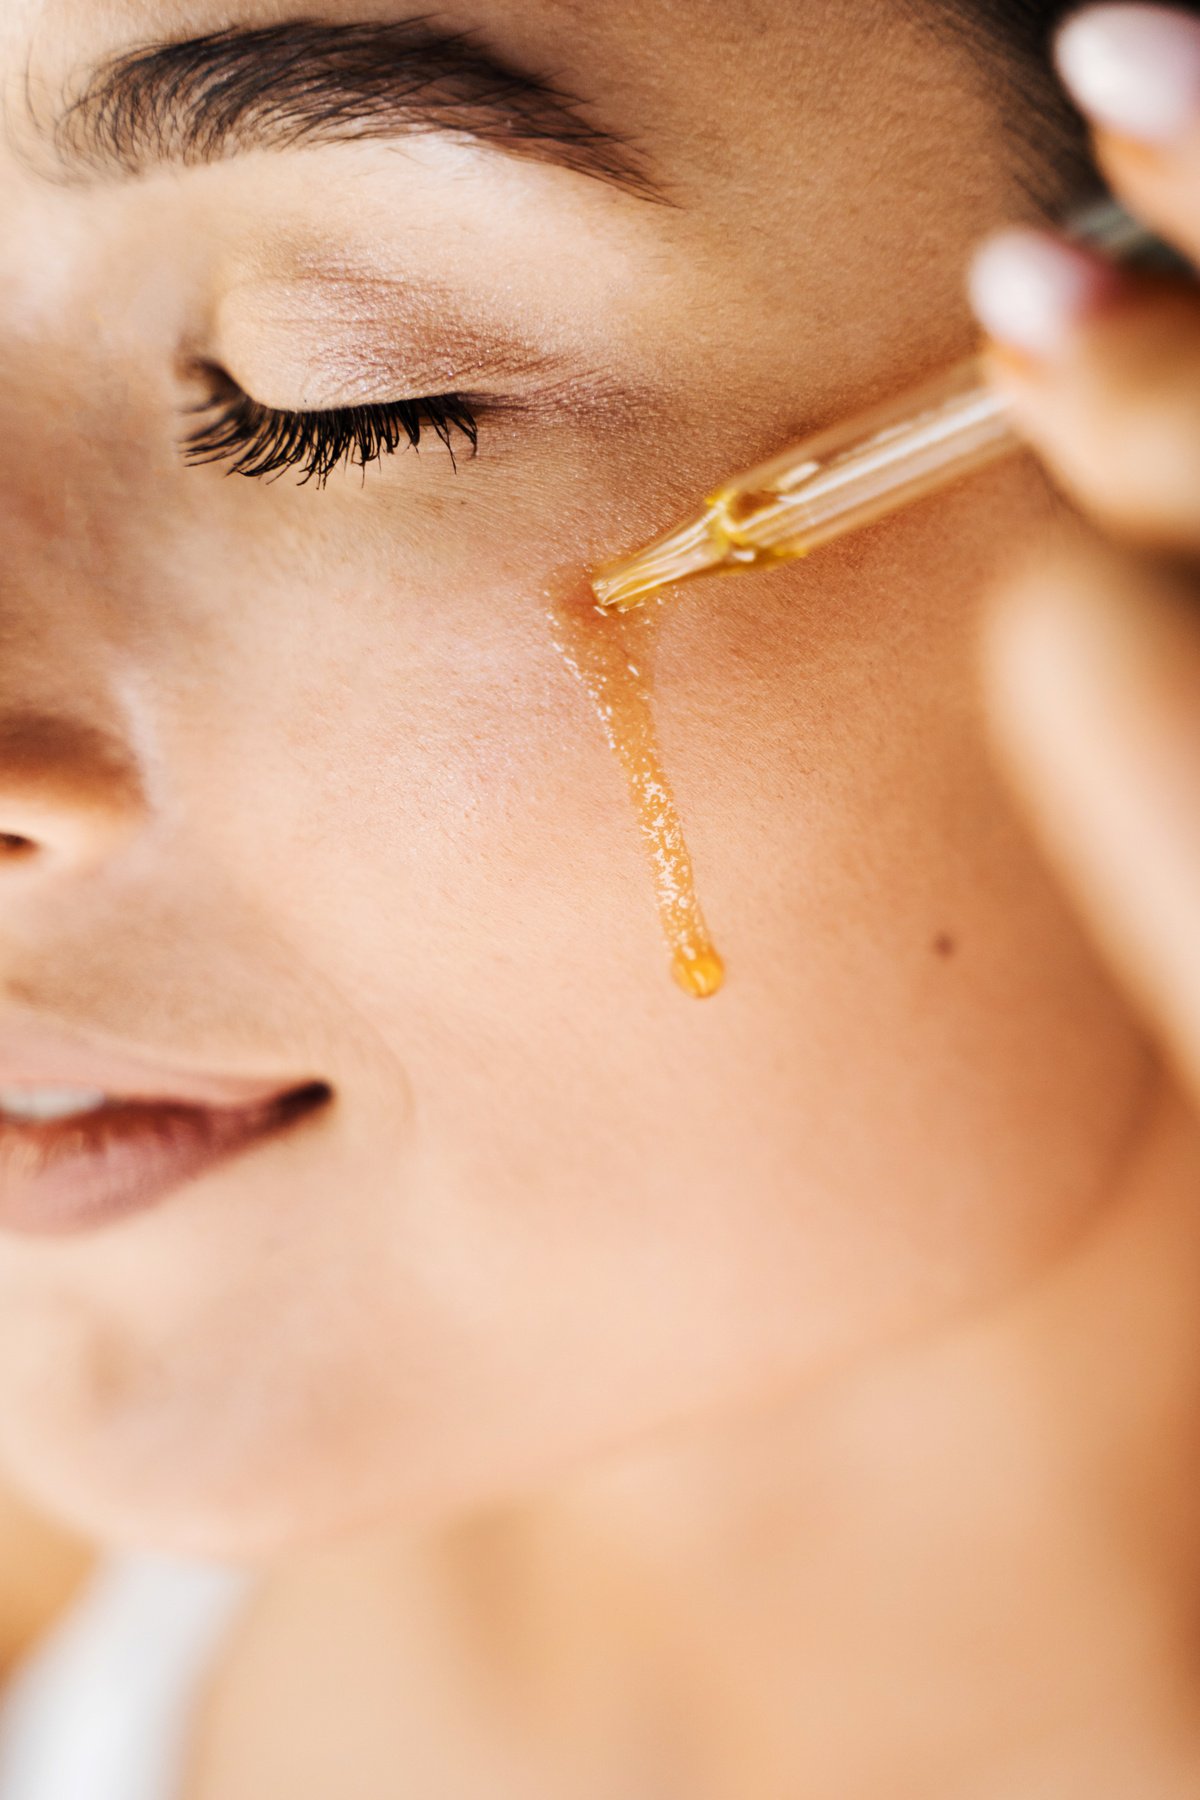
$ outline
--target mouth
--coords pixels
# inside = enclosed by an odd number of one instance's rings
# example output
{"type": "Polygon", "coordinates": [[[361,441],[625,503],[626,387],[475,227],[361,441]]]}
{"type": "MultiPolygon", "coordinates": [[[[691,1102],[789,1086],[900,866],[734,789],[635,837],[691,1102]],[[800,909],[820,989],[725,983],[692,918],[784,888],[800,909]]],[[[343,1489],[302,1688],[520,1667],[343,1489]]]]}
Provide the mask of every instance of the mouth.
{"type": "Polygon", "coordinates": [[[234,1103],[118,1095],[100,1088],[76,1088],[9,1081],[0,1065],[0,1230],[35,1236],[67,1235],[92,1230],[158,1205],[177,1189],[225,1162],[295,1127],[331,1102],[329,1085],[312,1082],[234,1103]]]}

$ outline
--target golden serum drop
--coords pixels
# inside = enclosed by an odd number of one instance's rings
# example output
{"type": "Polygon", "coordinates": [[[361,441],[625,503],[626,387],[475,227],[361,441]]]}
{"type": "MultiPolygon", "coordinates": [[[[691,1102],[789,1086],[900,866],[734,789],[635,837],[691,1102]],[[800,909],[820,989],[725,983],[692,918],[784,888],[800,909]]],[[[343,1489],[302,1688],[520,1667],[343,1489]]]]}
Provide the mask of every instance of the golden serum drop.
{"type": "Polygon", "coordinates": [[[635,619],[600,614],[590,590],[585,587],[554,603],[549,614],[555,647],[589,696],[606,739],[623,772],[652,871],[659,918],[672,958],[672,973],[681,987],[694,998],[707,998],[718,992],[724,982],[724,965],[711,940],[696,891],[693,868],[674,796],[663,770],[653,711],[649,657],[655,632],[655,613],[646,608],[635,619]]]}

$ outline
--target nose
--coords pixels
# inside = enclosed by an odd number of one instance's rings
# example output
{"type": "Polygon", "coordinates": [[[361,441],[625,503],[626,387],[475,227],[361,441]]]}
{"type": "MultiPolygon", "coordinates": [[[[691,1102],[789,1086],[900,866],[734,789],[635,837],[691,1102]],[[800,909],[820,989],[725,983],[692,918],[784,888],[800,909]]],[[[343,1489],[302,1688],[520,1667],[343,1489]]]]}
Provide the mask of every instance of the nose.
{"type": "Polygon", "coordinates": [[[118,738],[88,722],[49,713],[0,713],[0,883],[11,870],[80,871],[96,866],[128,839],[146,813],[141,780],[134,757],[118,738]]]}
{"type": "MultiPolygon", "coordinates": [[[[64,226],[63,261],[42,258],[63,288],[44,293],[46,336],[41,333],[37,283],[28,289],[7,235],[10,170],[0,159],[0,210],[5,248],[0,255],[0,900],[20,886],[23,913],[31,894],[35,907],[49,880],[94,868],[124,843],[146,817],[139,717],[130,717],[128,689],[133,638],[124,607],[145,582],[143,508],[129,488],[129,445],[117,456],[90,392],[111,393],[113,376],[93,356],[86,330],[71,338],[72,236],[64,226]]],[[[39,205],[30,205],[35,238],[39,205]]]]}

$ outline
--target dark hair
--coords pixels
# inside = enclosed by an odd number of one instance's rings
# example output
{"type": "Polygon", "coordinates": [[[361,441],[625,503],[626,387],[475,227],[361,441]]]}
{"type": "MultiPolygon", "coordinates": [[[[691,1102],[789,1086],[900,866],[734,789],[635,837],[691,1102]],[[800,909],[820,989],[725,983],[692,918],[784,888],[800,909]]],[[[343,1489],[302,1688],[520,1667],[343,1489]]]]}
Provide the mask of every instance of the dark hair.
{"type": "Polygon", "coordinates": [[[1069,8],[1062,0],[963,0],[963,10],[973,14],[976,20],[1003,40],[1030,54],[1044,56],[1048,47],[1049,33],[1069,8]]]}
{"type": "MultiPolygon", "coordinates": [[[[935,11],[957,36],[983,57],[1000,86],[998,90],[1020,178],[1034,206],[1051,214],[1095,194],[1101,185],[1089,154],[1086,128],[1058,82],[1052,64],[1052,41],[1056,27],[1079,7],[1080,0],[933,0],[935,11]]],[[[1200,0],[1176,0],[1182,10],[1200,13],[1200,0]]]]}
{"type": "MultiPolygon", "coordinates": [[[[1026,55],[1048,63],[1052,35],[1057,25],[1082,6],[1082,0],[952,0],[963,15],[973,15],[980,26],[1002,42],[1007,43],[1026,55]]],[[[1200,13],[1200,0],[1172,0],[1178,11],[1200,13]]]]}

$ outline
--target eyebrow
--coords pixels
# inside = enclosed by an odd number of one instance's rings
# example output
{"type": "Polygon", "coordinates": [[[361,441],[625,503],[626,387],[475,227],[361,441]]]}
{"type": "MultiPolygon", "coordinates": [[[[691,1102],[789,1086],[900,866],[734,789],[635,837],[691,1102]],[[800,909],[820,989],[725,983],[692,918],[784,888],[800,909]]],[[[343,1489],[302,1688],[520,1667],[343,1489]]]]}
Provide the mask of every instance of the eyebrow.
{"type": "Polygon", "coordinates": [[[285,151],[310,146],[441,133],[590,176],[648,199],[660,199],[639,153],[631,144],[587,119],[583,102],[544,76],[521,70],[491,52],[473,32],[441,31],[422,18],[393,23],[330,24],[308,18],[257,29],[233,29],[128,51],[90,71],[52,129],[55,148],[67,172],[133,179],[158,166],[203,166],[254,150],[285,151]]]}

